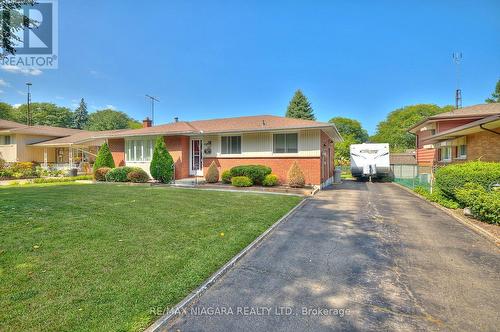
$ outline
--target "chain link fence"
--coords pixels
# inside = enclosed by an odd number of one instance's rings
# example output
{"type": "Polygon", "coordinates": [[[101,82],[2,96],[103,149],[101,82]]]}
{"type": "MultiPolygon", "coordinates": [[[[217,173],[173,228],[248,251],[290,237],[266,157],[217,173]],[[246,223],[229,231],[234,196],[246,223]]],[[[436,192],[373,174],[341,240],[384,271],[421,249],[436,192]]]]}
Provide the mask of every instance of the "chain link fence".
{"type": "Polygon", "coordinates": [[[433,180],[433,175],[435,170],[433,166],[428,166],[397,164],[393,164],[391,167],[391,176],[393,181],[411,189],[415,189],[417,187],[423,187],[431,192],[433,180]]]}

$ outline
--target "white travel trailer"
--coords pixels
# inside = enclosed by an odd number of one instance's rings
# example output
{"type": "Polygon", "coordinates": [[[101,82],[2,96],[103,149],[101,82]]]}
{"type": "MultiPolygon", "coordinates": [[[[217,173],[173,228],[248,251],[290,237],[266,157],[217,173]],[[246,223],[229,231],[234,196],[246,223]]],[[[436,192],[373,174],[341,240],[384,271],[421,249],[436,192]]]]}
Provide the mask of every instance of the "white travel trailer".
{"type": "Polygon", "coordinates": [[[353,177],[360,178],[380,178],[389,175],[390,171],[389,148],[389,143],[383,143],[379,144],[371,143],[365,143],[361,144],[354,144],[350,145],[351,172],[353,177]]]}

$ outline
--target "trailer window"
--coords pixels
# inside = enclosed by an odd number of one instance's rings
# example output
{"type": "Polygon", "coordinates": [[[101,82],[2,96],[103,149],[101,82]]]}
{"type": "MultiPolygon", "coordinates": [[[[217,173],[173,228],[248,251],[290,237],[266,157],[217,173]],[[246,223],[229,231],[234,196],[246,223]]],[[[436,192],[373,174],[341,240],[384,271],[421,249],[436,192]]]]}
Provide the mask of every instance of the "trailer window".
{"type": "Polygon", "coordinates": [[[370,150],[364,149],[366,150],[360,150],[360,153],[370,154],[374,154],[378,153],[378,150],[370,150]]]}

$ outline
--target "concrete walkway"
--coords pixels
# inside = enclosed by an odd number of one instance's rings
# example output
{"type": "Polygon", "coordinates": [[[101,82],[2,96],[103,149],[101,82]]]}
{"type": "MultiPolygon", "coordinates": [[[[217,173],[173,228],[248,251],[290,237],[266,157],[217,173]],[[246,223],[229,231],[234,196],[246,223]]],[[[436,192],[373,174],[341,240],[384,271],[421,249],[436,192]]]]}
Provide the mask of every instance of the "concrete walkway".
{"type": "Polygon", "coordinates": [[[342,185],[321,192],[302,207],[290,220],[283,224],[258,247],[245,257],[227,274],[213,286],[182,316],[177,319],[169,329],[184,331],[308,331],[351,330],[412,330],[495,331],[500,325],[498,310],[500,306],[500,252],[498,248],[438,209],[389,183],[364,183],[345,181],[342,185]]]}

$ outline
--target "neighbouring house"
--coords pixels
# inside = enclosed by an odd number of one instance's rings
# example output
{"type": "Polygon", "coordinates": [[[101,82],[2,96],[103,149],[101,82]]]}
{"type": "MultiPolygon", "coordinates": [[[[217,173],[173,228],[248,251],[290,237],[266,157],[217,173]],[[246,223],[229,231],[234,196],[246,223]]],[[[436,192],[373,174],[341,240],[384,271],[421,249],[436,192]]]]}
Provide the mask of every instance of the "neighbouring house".
{"type": "Polygon", "coordinates": [[[409,151],[398,153],[390,153],[390,157],[391,177],[396,178],[412,178],[416,177],[417,166],[416,155],[415,150],[409,150],[409,151]]]}
{"type": "Polygon", "coordinates": [[[147,119],[143,121],[143,128],[119,130],[103,132],[77,131],[72,133],[25,144],[24,149],[38,149],[37,159],[29,158],[22,161],[34,160],[46,165],[52,161],[48,155],[57,156],[54,149],[66,149],[69,164],[73,165],[75,153],[79,151],[89,161],[95,154],[96,150],[103,142],[107,142],[117,166],[127,165],[140,167],[148,172],[156,137],[163,137],[167,147],[175,162],[175,180],[195,176],[203,176],[211,163],[215,162],[221,172],[237,165],[260,164],[269,166],[282,182],[286,183],[287,173],[292,163],[296,161],[304,173],[307,185],[325,185],[333,182],[334,170],[334,143],[343,140],[333,124],[267,115],[252,116],[194,121],[175,121],[171,123],[155,126],[147,119]]]}
{"type": "Polygon", "coordinates": [[[442,165],[450,163],[476,160],[500,162],[500,103],[492,103],[490,104],[483,104],[457,109],[453,111],[439,114],[429,117],[413,126],[408,131],[416,135],[416,159],[419,166],[425,166],[442,165]]]}

